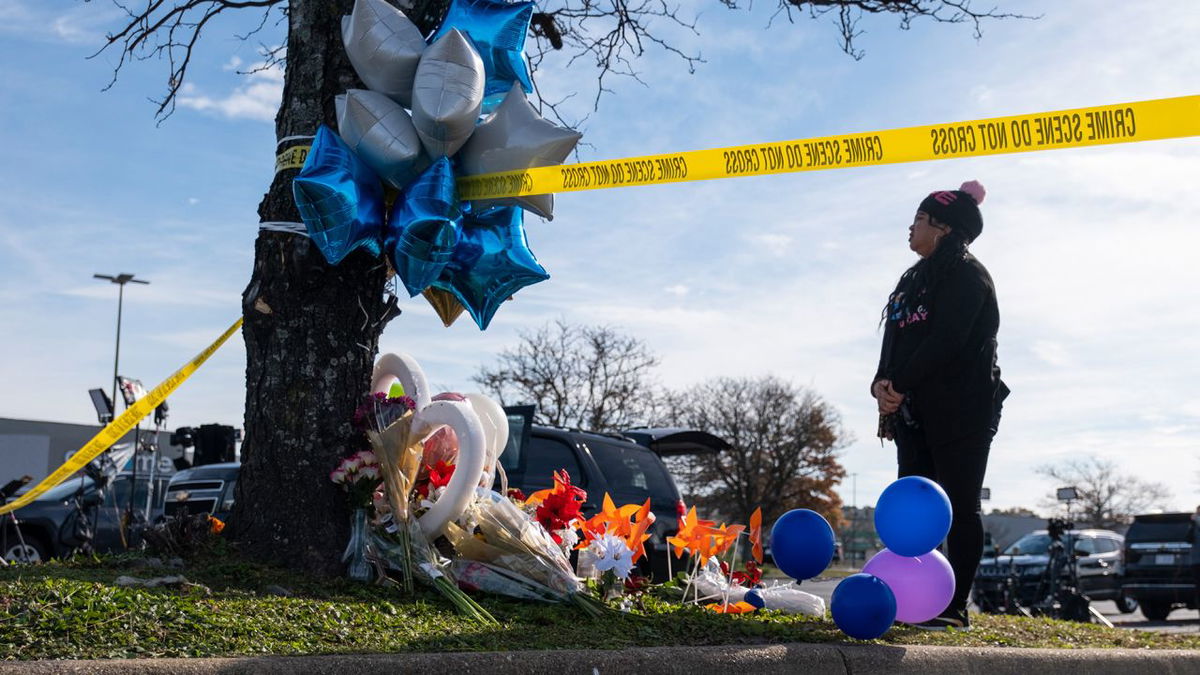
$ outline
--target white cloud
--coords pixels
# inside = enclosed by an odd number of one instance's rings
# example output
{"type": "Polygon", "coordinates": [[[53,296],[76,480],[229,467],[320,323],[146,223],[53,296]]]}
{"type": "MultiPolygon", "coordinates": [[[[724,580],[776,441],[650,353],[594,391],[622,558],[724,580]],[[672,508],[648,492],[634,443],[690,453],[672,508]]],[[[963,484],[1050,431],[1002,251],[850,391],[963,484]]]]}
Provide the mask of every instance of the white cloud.
{"type": "Polygon", "coordinates": [[[245,75],[245,81],[234,88],[232,92],[224,96],[215,96],[202,94],[197,86],[186,86],[181,90],[177,101],[179,106],[215,114],[230,119],[247,119],[268,122],[274,121],[282,97],[284,74],[281,67],[272,67],[245,75]]]}
{"type": "Polygon", "coordinates": [[[690,290],[688,286],[681,284],[676,284],[667,287],[663,290],[666,292],[677,297],[682,297],[687,295],[690,290]]]}

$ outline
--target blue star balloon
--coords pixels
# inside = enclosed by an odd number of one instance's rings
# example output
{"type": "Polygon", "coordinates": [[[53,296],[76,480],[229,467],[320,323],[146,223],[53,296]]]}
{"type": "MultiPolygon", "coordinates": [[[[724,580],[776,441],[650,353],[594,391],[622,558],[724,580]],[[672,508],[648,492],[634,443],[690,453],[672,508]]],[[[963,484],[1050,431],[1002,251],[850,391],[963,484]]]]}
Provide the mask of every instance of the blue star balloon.
{"type": "Polygon", "coordinates": [[[524,287],[546,280],[549,276],[530,250],[523,226],[523,210],[516,207],[498,207],[477,214],[465,213],[462,230],[451,261],[433,287],[451,292],[468,311],[481,330],[485,330],[502,302],[524,287]]]}
{"type": "Polygon", "coordinates": [[[524,44],[535,2],[507,2],[500,0],[451,0],[447,13],[441,25],[430,40],[430,44],[454,28],[466,34],[481,57],[485,67],[486,81],[482,112],[488,113],[501,103],[513,82],[519,82],[526,93],[533,90],[528,68],[524,60],[524,44]]]}
{"type": "Polygon", "coordinates": [[[384,206],[381,182],[377,174],[354,154],[335,132],[322,125],[318,130],[304,165],[293,181],[293,193],[297,208],[312,240],[330,264],[336,265],[355,249],[364,248],[374,255],[379,255],[384,206]]]}
{"type": "Polygon", "coordinates": [[[408,184],[392,207],[384,241],[395,268],[410,296],[416,296],[435,281],[450,261],[458,241],[462,218],[455,183],[455,177],[449,159],[442,156],[408,184]]]}

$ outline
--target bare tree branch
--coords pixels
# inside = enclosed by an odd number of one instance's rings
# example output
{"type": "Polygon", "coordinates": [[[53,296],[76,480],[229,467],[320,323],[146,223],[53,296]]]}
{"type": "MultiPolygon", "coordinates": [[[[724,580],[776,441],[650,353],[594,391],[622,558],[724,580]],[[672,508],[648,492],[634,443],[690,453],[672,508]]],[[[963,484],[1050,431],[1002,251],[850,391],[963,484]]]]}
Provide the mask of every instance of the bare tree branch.
{"type": "MultiPolygon", "coordinates": [[[[194,50],[204,28],[209,22],[227,10],[255,8],[263,10],[263,18],[257,27],[240,38],[245,40],[263,29],[273,8],[277,7],[282,16],[286,17],[286,0],[142,0],[141,9],[134,9],[118,0],[111,0],[127,14],[123,26],[115,32],[108,33],[103,46],[88,58],[93,58],[111,49],[117,50],[119,55],[111,81],[102,89],[107,90],[114,86],[123,67],[131,60],[166,59],[168,63],[168,76],[166,92],[161,99],[149,99],[158,106],[154,115],[160,123],[174,113],[177,96],[184,83],[194,50]]],[[[267,67],[278,65],[280,48],[267,50],[267,67]]]]}
{"type": "MultiPolygon", "coordinates": [[[[1037,468],[1038,473],[1061,483],[1061,487],[1071,486],[1077,488],[1078,498],[1072,508],[1074,518],[1079,524],[1097,527],[1110,527],[1129,522],[1133,515],[1162,507],[1169,497],[1169,490],[1164,484],[1144,481],[1123,471],[1113,462],[1096,458],[1068,460],[1058,465],[1048,465],[1037,468]]],[[[1048,498],[1045,504],[1052,507],[1062,507],[1054,498],[1048,498]]]]}

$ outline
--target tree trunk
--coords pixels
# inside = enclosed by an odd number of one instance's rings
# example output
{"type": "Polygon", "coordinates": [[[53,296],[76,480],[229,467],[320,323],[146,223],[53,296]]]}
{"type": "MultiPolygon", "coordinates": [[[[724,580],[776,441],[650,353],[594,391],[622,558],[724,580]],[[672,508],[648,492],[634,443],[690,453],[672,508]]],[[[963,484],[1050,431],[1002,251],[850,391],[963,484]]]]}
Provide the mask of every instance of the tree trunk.
{"type": "MultiPolygon", "coordinates": [[[[386,262],[359,250],[335,267],[328,264],[306,236],[261,230],[256,241],[253,275],[243,294],[243,334],[247,353],[245,427],[241,469],[231,530],[239,549],[250,557],[325,575],[341,574],[341,555],[349,532],[350,512],[343,493],[327,477],[339,461],[353,450],[352,414],[367,392],[379,338],[392,310],[383,297],[388,274],[386,262]]],[[[335,129],[334,97],[347,89],[362,86],[347,58],[340,35],[341,17],[350,13],[354,0],[291,0],[288,12],[289,29],[283,99],[276,120],[276,138],[313,135],[322,122],[335,129]]],[[[261,222],[300,222],[291,191],[297,169],[279,171],[258,210],[261,222]]],[[[412,14],[426,33],[445,10],[445,0],[424,0],[412,14]]],[[[277,151],[312,142],[302,138],[282,143],[277,151]]]]}
{"type": "MultiPolygon", "coordinates": [[[[261,230],[256,241],[253,275],[243,294],[244,335],[247,357],[244,445],[232,529],[240,551],[255,559],[278,562],[313,573],[333,575],[341,572],[340,555],[349,532],[350,512],[343,493],[327,476],[350,449],[353,411],[367,390],[386,310],[382,295],[387,277],[385,262],[358,251],[336,267],[328,265],[306,236],[261,230]]],[[[335,128],[334,96],[359,84],[340,40],[340,18],[351,10],[352,0],[292,0],[289,10],[288,55],[282,104],[276,119],[276,138],[313,135],[321,122],[335,128]]],[[[258,210],[261,221],[300,222],[291,192],[295,169],[278,172],[258,210]]],[[[283,143],[279,149],[312,143],[304,139],[283,143]]]]}

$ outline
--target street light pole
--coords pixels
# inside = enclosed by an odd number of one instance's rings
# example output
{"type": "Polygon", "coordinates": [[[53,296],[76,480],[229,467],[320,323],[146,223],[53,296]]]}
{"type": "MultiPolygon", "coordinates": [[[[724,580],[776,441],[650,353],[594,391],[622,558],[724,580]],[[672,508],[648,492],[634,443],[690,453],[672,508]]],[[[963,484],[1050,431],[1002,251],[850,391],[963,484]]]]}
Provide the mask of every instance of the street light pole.
{"type": "Polygon", "coordinates": [[[149,285],[150,281],[136,279],[134,274],[122,273],[115,276],[96,273],[93,278],[108,280],[112,283],[119,285],[119,293],[118,312],[116,332],[116,341],[112,387],[112,400],[114,408],[114,420],[116,416],[118,375],[119,363],[121,329],[123,306],[123,291],[125,283],[135,283],[149,285]]]}

